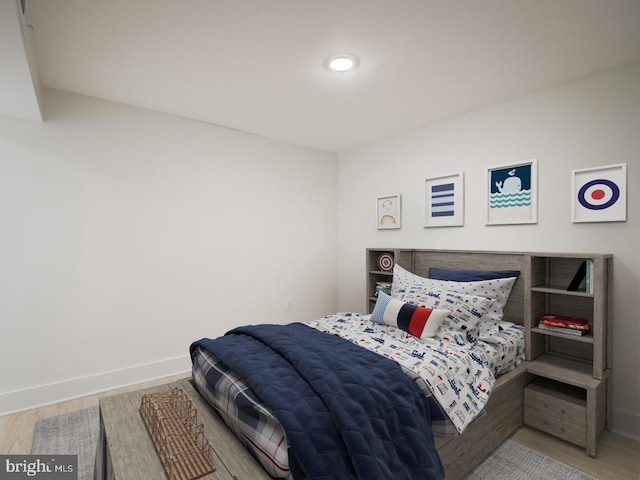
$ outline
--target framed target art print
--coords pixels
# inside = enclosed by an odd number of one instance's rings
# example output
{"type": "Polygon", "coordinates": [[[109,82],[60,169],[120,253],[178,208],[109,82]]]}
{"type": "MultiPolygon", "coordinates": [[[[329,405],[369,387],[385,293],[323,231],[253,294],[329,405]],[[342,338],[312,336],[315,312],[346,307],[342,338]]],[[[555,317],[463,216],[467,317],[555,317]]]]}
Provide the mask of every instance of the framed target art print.
{"type": "Polygon", "coordinates": [[[586,169],[574,170],[572,174],[572,223],[591,222],[607,222],[626,221],[626,171],[627,163],[586,169]]]}

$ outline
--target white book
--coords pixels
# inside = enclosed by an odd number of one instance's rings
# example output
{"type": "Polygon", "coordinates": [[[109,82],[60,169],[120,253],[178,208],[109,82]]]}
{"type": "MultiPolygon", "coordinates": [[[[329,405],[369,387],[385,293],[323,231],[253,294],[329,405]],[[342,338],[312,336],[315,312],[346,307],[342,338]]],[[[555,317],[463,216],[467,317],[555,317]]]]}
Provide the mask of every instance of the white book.
{"type": "Polygon", "coordinates": [[[544,324],[538,324],[538,328],[548,331],[569,335],[578,336],[583,336],[586,331],[574,329],[561,327],[557,327],[544,324]]]}

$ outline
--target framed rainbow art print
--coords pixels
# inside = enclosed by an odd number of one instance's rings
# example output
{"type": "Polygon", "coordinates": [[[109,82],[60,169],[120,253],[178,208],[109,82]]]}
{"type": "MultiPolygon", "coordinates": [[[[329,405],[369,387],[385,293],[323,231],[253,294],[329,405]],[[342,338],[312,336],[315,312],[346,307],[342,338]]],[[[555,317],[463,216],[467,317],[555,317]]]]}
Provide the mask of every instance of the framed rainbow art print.
{"type": "Polygon", "coordinates": [[[401,196],[398,194],[385,196],[377,197],[377,211],[376,220],[378,229],[397,229],[401,228],[401,196]]]}

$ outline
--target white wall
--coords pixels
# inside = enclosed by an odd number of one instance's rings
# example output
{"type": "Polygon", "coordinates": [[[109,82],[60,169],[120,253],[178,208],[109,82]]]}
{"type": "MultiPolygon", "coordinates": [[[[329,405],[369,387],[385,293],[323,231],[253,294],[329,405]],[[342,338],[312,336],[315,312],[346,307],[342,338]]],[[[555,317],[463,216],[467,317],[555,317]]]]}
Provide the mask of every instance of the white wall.
{"type": "Polygon", "coordinates": [[[365,247],[396,247],[587,252],[609,252],[615,254],[613,411],[614,430],[639,438],[640,232],[638,219],[640,171],[640,63],[489,108],[339,157],[234,131],[148,111],[55,91],[45,91],[43,124],[0,118],[0,414],[188,369],[187,345],[201,336],[217,336],[238,324],[306,320],[339,310],[365,310],[364,253],[365,247]],[[484,226],[485,167],[537,157],[539,170],[539,219],[536,225],[484,226]],[[628,164],[628,222],[573,225],[570,220],[570,170],[623,162],[628,164]],[[423,179],[458,171],[465,171],[465,227],[423,229],[423,179]],[[395,193],[403,194],[403,229],[375,230],[375,196],[395,193]],[[291,299],[294,310],[285,311],[291,299]]]}
{"type": "Polygon", "coordinates": [[[45,122],[39,123],[0,118],[0,414],[189,369],[188,348],[191,342],[204,336],[215,337],[240,324],[308,320],[337,310],[337,156],[218,127],[81,96],[48,90],[44,97],[45,122]],[[294,310],[286,311],[290,300],[294,310]]]}
{"type": "Polygon", "coordinates": [[[613,422],[613,430],[640,439],[640,363],[638,354],[640,337],[640,228],[639,223],[640,193],[637,187],[640,183],[640,63],[479,111],[388,141],[339,156],[339,263],[340,269],[339,310],[365,310],[365,247],[397,247],[487,250],[597,252],[614,254],[613,422]],[[502,226],[485,226],[485,193],[486,167],[523,161],[531,158],[538,159],[539,195],[538,223],[534,225],[502,226]],[[628,214],[626,223],[571,223],[571,170],[619,163],[628,163],[628,214]],[[423,228],[424,178],[463,171],[465,176],[465,221],[463,227],[423,228]],[[375,230],[375,197],[395,193],[402,194],[402,228],[398,230],[375,230]]]}

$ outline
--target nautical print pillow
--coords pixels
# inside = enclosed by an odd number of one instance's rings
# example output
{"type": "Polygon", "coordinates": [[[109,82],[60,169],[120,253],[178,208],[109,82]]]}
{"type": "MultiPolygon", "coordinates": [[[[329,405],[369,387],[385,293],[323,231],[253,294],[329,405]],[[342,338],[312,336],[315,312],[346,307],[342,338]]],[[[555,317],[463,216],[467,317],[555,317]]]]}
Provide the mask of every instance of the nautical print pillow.
{"type": "Polygon", "coordinates": [[[449,311],[444,309],[437,309],[409,304],[393,298],[379,290],[377,302],[371,317],[371,321],[381,324],[385,324],[397,327],[421,339],[433,338],[441,325],[449,313],[449,311]]]}
{"type": "Polygon", "coordinates": [[[431,289],[443,290],[493,299],[494,301],[481,323],[479,330],[479,339],[489,342],[491,336],[499,331],[499,323],[504,315],[503,311],[517,277],[502,278],[480,281],[468,281],[462,282],[446,280],[429,279],[413,274],[396,264],[394,267],[392,289],[391,295],[397,299],[398,288],[409,285],[416,285],[431,289]]]}
{"type": "Polygon", "coordinates": [[[478,296],[461,294],[456,292],[432,289],[422,286],[410,285],[401,286],[398,290],[396,299],[416,305],[449,310],[448,314],[436,336],[438,338],[453,341],[458,344],[471,343],[478,341],[478,325],[491,307],[493,300],[478,296]]]}

